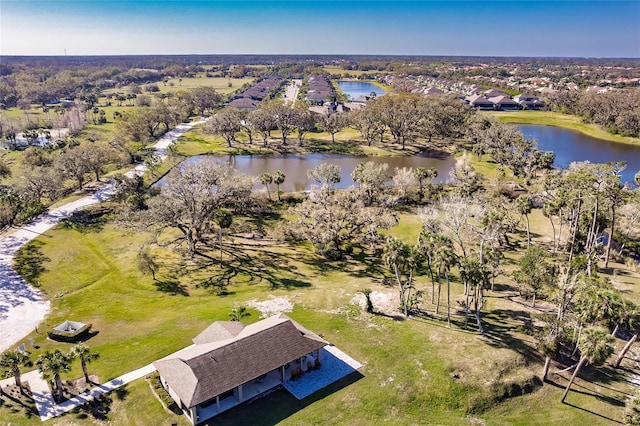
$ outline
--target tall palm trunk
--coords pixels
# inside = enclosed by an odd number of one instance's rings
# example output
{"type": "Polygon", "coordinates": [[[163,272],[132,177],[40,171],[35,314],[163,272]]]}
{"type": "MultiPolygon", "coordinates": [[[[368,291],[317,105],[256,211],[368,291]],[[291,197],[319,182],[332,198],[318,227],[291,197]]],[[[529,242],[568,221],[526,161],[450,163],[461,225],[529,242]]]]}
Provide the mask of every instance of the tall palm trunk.
{"type": "Polygon", "coordinates": [[[482,300],[483,295],[482,292],[482,288],[481,284],[476,284],[476,290],[474,298],[475,298],[474,303],[475,313],[474,311],[479,332],[483,335],[485,331],[481,322],[480,312],[482,308],[483,301],[482,300]]]}
{"type": "Polygon", "coordinates": [[[21,373],[19,367],[13,369],[14,378],[16,386],[18,386],[22,393],[23,389],[21,381],[21,373]]]}
{"type": "Polygon", "coordinates": [[[572,384],[579,371],[586,361],[588,359],[584,356],[582,356],[573,374],[570,379],[568,384],[562,397],[561,402],[564,403],[569,391],[572,384]]]}
{"type": "Polygon", "coordinates": [[[85,360],[83,359],[81,359],[81,365],[84,375],[86,384],[90,382],[88,373],[87,368],[87,364],[85,360]]]}
{"type": "Polygon", "coordinates": [[[596,195],[594,206],[593,218],[591,226],[588,234],[586,243],[585,248],[586,253],[590,253],[592,248],[595,243],[596,235],[596,230],[597,216],[599,209],[599,197],[596,195]]]}
{"type": "Polygon", "coordinates": [[[466,291],[465,300],[465,319],[464,323],[465,329],[467,326],[469,313],[470,313],[469,299],[470,287],[468,282],[465,282],[465,286],[469,289],[466,291]]]}
{"type": "Polygon", "coordinates": [[[562,245],[561,244],[562,237],[563,221],[562,208],[560,208],[559,211],[559,227],[556,246],[554,249],[554,254],[557,250],[558,246],[562,245]]]}
{"type": "Polygon", "coordinates": [[[438,289],[436,305],[436,314],[440,313],[439,312],[440,300],[441,290],[441,286],[440,273],[438,270],[437,277],[438,285],[438,289]]]}
{"type": "Polygon", "coordinates": [[[393,265],[394,272],[399,286],[399,293],[401,302],[401,306],[403,310],[405,316],[407,316],[407,309],[405,301],[405,290],[400,273],[400,271],[398,266],[395,262],[393,265]]]}
{"type": "Polygon", "coordinates": [[[56,386],[56,390],[58,398],[58,401],[62,401],[63,397],[63,386],[61,378],[59,374],[55,374],[54,378],[56,386]]]}
{"type": "Polygon", "coordinates": [[[427,256],[427,265],[432,284],[431,299],[431,304],[434,304],[435,290],[435,282],[433,270],[431,264],[431,258],[427,256]]]}
{"type": "Polygon", "coordinates": [[[606,270],[608,267],[609,260],[610,256],[611,244],[613,238],[615,226],[615,203],[612,203],[611,210],[611,223],[610,234],[608,238],[605,259],[605,264],[604,266],[606,270]]]}
{"type": "Polygon", "coordinates": [[[553,253],[556,253],[557,246],[556,239],[556,230],[555,225],[552,219],[552,215],[550,213],[549,218],[549,220],[551,224],[552,228],[553,236],[553,253]]]}
{"type": "Polygon", "coordinates": [[[640,331],[634,334],[625,345],[617,357],[613,367],[617,368],[620,366],[621,362],[628,351],[631,347],[638,339],[640,331]]]}
{"type": "Polygon", "coordinates": [[[450,311],[450,282],[448,272],[445,271],[445,275],[447,284],[447,319],[448,327],[451,328],[450,311]]]}
{"type": "Polygon", "coordinates": [[[579,218],[581,214],[582,199],[579,197],[577,210],[574,214],[574,216],[572,219],[572,239],[570,247],[568,265],[571,265],[574,250],[579,218]]]}
{"type": "Polygon", "coordinates": [[[551,357],[547,355],[545,359],[545,363],[543,369],[542,378],[542,382],[545,382],[547,378],[549,369],[550,367],[551,357]]]}

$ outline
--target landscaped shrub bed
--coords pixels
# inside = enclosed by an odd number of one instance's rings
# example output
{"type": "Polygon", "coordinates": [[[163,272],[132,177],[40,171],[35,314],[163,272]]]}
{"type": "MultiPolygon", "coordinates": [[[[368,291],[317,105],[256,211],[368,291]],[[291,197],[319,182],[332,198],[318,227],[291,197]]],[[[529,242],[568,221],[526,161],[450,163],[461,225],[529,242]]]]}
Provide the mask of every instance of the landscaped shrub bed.
{"type": "Polygon", "coordinates": [[[161,384],[160,375],[156,372],[150,376],[149,381],[153,390],[160,401],[164,406],[168,410],[179,415],[183,413],[181,409],[161,384]]]}

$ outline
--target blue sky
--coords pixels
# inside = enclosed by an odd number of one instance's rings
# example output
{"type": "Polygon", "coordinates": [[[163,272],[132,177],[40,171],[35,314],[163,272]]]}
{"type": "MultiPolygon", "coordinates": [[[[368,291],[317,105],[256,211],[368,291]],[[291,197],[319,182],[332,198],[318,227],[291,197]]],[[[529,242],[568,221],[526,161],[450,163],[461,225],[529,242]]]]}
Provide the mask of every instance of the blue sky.
{"type": "Polygon", "coordinates": [[[201,0],[197,1],[37,0],[0,0],[0,53],[4,55],[64,55],[65,51],[70,55],[152,54],[387,54],[408,55],[526,56],[585,57],[640,57],[640,1],[414,1],[268,1],[229,1],[201,0]]]}

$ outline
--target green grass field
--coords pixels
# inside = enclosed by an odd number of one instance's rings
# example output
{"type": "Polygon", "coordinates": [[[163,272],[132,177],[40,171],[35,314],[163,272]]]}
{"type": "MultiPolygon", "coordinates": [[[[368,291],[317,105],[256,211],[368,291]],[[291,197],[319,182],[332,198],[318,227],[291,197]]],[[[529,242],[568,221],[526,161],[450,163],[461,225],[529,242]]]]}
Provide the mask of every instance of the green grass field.
{"type": "MultiPolygon", "coordinates": [[[[551,377],[552,382],[528,395],[515,397],[495,406],[483,398],[491,388],[503,384],[528,382],[541,371],[541,361],[533,347],[533,339],[519,331],[534,311],[508,288],[513,283],[509,276],[498,277],[496,293],[487,292],[484,319],[488,332],[486,337],[479,336],[472,322],[468,328],[463,327],[463,313],[454,307],[464,298],[455,268],[452,272],[453,328],[447,329],[442,313],[436,316],[429,300],[431,287],[427,276],[417,276],[417,287],[426,292],[425,305],[428,315],[403,321],[392,315],[397,297],[396,287],[383,285],[382,277],[392,275],[376,258],[355,253],[352,259],[330,262],[317,257],[307,244],[291,246],[274,239],[248,240],[238,236],[225,238],[224,266],[221,270],[216,260],[197,257],[191,261],[168,244],[177,234],[166,231],[151,248],[161,266],[157,281],[138,272],[135,259],[140,247],[149,242],[150,235],[96,222],[91,227],[71,223],[48,232],[31,244],[35,258],[45,268],[39,279],[46,296],[52,303],[52,311],[34,338],[39,349],[32,353],[33,358],[46,349],[68,350],[71,345],[46,341],[43,331],[65,319],[88,322],[98,333],[86,343],[102,356],[88,368],[103,382],[144,365],[192,343],[191,339],[212,322],[227,319],[232,308],[255,300],[262,301],[283,296],[295,305],[291,317],[318,333],[364,365],[359,373],[299,402],[283,391],[227,412],[208,424],[287,424],[291,425],[332,424],[541,424],[558,423],[613,424],[621,419],[621,404],[629,388],[630,371],[616,372],[608,368],[579,380],[565,405],[558,403],[569,373],[551,377]],[[367,287],[385,297],[387,302],[373,307],[384,314],[369,315],[357,304],[358,290],[367,287]],[[208,280],[229,282],[227,295],[218,296],[199,285],[208,280]],[[475,412],[472,408],[487,407],[475,412]]],[[[114,425],[187,423],[186,419],[164,411],[144,380],[138,380],[112,396],[107,422],[114,425]]],[[[401,213],[399,224],[389,232],[414,244],[421,222],[414,213],[401,213]]],[[[537,210],[530,216],[534,241],[543,244],[548,241],[548,221],[537,210]]],[[[626,287],[637,301],[640,278],[616,264],[618,286],[626,287]]],[[[0,406],[0,416],[7,424],[26,425],[33,424],[14,403],[12,407],[0,406]]],[[[52,425],[93,424],[94,420],[83,411],[49,421],[52,425]]],[[[271,218],[261,223],[268,231],[278,223],[271,218]]],[[[81,376],[77,365],[63,380],[81,376]]],[[[524,235],[517,233],[513,242],[521,247],[524,235]]],[[[258,313],[251,308],[250,322],[258,320],[258,313]]]]}
{"type": "Polygon", "coordinates": [[[161,82],[157,84],[161,93],[174,92],[181,90],[188,90],[199,87],[211,87],[220,93],[226,94],[234,91],[246,84],[250,84],[255,80],[252,78],[239,78],[211,77],[200,76],[193,78],[171,79],[165,84],[161,82]]]}

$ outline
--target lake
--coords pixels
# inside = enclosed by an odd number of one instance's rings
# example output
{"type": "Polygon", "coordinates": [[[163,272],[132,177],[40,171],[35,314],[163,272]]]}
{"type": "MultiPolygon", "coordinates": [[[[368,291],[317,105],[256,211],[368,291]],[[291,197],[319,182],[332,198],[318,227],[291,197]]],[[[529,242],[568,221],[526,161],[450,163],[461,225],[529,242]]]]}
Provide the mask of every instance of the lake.
{"type": "Polygon", "coordinates": [[[386,91],[376,85],[369,82],[353,81],[338,81],[338,86],[342,92],[346,94],[351,100],[356,99],[361,96],[370,96],[371,92],[375,92],[377,96],[382,95],[386,93],[386,91]]]}
{"type": "MultiPolygon", "coordinates": [[[[354,184],[351,178],[351,173],[359,163],[369,161],[389,164],[389,174],[393,174],[396,167],[434,167],[438,172],[438,177],[434,182],[443,182],[449,180],[449,172],[456,162],[452,156],[427,150],[416,156],[359,157],[339,154],[269,155],[255,155],[217,156],[220,162],[227,162],[244,174],[258,177],[263,173],[273,173],[277,170],[282,170],[286,177],[285,182],[280,188],[286,191],[302,191],[311,189],[316,183],[308,179],[307,171],[325,162],[338,165],[341,170],[342,181],[335,187],[346,188],[354,184]]],[[[618,161],[627,161],[627,167],[622,173],[622,181],[633,182],[634,176],[640,169],[640,146],[621,144],[598,139],[574,131],[556,127],[537,125],[517,125],[518,129],[527,137],[537,139],[539,150],[556,152],[555,167],[566,167],[573,161],[590,161],[594,163],[602,163],[618,161]]],[[[204,156],[194,156],[184,161],[198,161],[204,156]]],[[[257,183],[256,188],[263,187],[257,183]]]]}
{"type": "Polygon", "coordinates": [[[627,168],[621,173],[623,182],[634,182],[634,176],[640,169],[640,145],[632,145],[612,142],[599,139],[571,130],[550,126],[522,124],[516,127],[527,137],[538,140],[538,149],[545,151],[553,151],[555,155],[555,167],[565,168],[573,161],[589,161],[593,163],[603,163],[621,161],[627,161],[627,168]]]}
{"type": "MultiPolygon", "coordinates": [[[[281,188],[285,191],[297,191],[310,190],[316,182],[308,179],[307,171],[325,162],[335,164],[340,167],[342,180],[335,188],[346,188],[355,184],[351,178],[351,173],[359,163],[369,161],[389,164],[389,174],[393,174],[396,167],[434,167],[438,172],[438,177],[433,182],[441,182],[449,179],[449,172],[455,164],[455,159],[449,155],[427,151],[414,156],[361,157],[337,154],[321,154],[317,153],[301,155],[252,155],[218,156],[220,162],[227,162],[244,174],[257,177],[264,173],[273,173],[277,170],[282,170],[286,177],[285,181],[281,188]]],[[[199,161],[203,156],[189,157],[185,162],[199,161]]],[[[256,185],[257,189],[263,185],[256,185]]]]}

